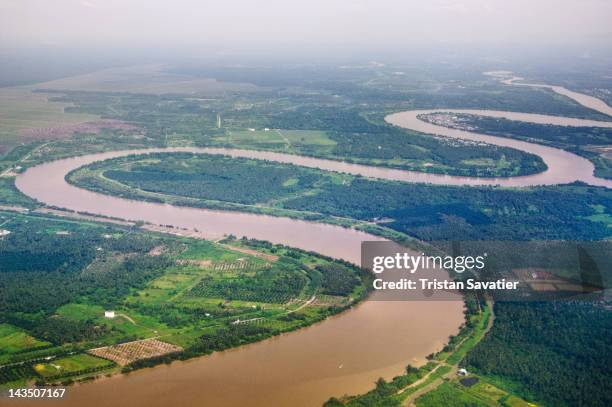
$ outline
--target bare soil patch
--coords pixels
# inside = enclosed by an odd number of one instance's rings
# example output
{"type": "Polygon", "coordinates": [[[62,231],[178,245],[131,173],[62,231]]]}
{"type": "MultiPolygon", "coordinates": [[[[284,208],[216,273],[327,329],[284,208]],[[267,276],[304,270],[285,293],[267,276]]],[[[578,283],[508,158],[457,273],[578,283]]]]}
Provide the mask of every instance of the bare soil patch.
{"type": "Polygon", "coordinates": [[[106,359],[111,360],[122,366],[133,362],[137,360],[146,359],[182,351],[181,347],[155,339],[145,339],[121,344],[97,348],[89,350],[88,353],[106,359]]]}
{"type": "Polygon", "coordinates": [[[67,138],[77,133],[92,134],[98,134],[104,130],[136,131],[139,127],[117,120],[106,119],[81,123],[67,124],[50,127],[23,129],[19,131],[20,138],[25,142],[46,139],[58,139],[67,138]]]}

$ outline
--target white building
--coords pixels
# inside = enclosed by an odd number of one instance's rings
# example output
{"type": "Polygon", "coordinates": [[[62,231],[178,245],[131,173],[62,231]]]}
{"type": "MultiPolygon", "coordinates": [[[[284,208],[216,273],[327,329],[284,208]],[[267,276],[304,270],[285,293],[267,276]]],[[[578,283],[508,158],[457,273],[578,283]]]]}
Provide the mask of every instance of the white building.
{"type": "Polygon", "coordinates": [[[106,319],[107,318],[111,319],[115,317],[115,311],[104,311],[104,315],[106,319]]]}
{"type": "Polygon", "coordinates": [[[464,376],[468,375],[468,371],[464,368],[462,368],[458,370],[458,375],[463,376],[464,376]]]}

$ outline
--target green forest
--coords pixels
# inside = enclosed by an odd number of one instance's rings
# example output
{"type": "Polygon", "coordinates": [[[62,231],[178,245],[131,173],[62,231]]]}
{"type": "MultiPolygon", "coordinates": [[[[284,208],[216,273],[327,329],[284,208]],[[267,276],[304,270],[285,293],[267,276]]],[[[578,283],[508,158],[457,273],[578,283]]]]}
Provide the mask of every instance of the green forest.
{"type": "Polygon", "coordinates": [[[612,315],[604,304],[555,302],[541,303],[496,303],[495,308],[495,329],[467,355],[465,362],[467,366],[528,398],[549,406],[609,406],[612,402],[612,393],[601,390],[612,388],[612,362],[608,349],[609,334],[612,330],[612,315]]]}

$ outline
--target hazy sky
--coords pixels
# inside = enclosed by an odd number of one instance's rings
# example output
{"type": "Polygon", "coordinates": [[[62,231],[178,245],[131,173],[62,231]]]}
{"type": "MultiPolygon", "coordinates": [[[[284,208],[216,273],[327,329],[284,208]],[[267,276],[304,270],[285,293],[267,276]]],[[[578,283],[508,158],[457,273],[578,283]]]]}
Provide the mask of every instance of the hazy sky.
{"type": "Polygon", "coordinates": [[[67,47],[98,46],[156,46],[228,44],[233,46],[304,44],[363,44],[370,47],[385,44],[427,44],[446,43],[536,45],[557,44],[612,44],[612,0],[321,0],[168,0],[0,0],[0,48],[48,45],[67,47]]]}

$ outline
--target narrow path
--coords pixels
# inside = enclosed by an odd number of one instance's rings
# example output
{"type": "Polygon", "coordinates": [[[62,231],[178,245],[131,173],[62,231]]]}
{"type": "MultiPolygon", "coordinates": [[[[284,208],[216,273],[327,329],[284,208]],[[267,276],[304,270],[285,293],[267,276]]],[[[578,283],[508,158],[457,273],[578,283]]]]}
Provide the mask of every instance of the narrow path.
{"type": "Polygon", "coordinates": [[[417,399],[421,396],[433,390],[443,383],[443,378],[438,378],[426,386],[418,390],[412,394],[408,397],[403,405],[406,406],[414,406],[417,399]]]}
{"type": "Polygon", "coordinates": [[[296,312],[300,310],[314,302],[316,299],[316,295],[313,295],[313,296],[297,308],[293,310],[287,312],[287,314],[295,313],[296,312]]]}
{"type": "Polygon", "coordinates": [[[283,134],[281,129],[276,129],[277,134],[279,134],[285,143],[286,144],[286,148],[289,149],[293,146],[292,145],[289,139],[283,134]]]}
{"type": "Polygon", "coordinates": [[[122,313],[120,313],[116,316],[122,317],[134,325],[138,325],[134,319],[127,315],[122,313]]]}

